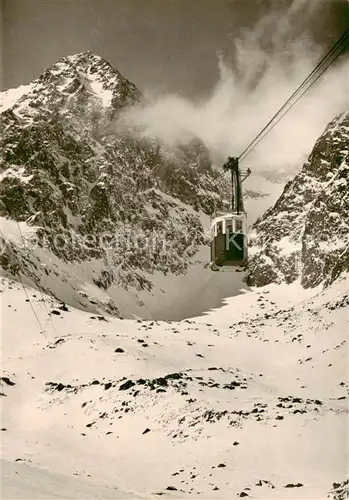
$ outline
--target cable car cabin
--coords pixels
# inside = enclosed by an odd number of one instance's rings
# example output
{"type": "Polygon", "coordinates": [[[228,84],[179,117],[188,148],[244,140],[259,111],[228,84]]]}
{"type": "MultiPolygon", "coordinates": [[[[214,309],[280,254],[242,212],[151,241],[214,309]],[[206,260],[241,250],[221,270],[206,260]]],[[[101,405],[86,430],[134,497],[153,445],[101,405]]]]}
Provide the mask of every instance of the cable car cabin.
{"type": "Polygon", "coordinates": [[[218,267],[227,266],[231,267],[236,266],[243,266],[247,264],[247,223],[246,214],[243,212],[239,214],[235,213],[223,214],[213,219],[211,223],[211,264],[218,267]]]}
{"type": "Polygon", "coordinates": [[[223,269],[236,270],[240,267],[244,267],[247,263],[247,220],[243,202],[242,183],[251,173],[250,168],[245,171],[240,171],[239,166],[239,157],[228,157],[227,161],[223,166],[223,170],[231,172],[232,200],[232,209],[231,213],[224,213],[220,214],[212,220],[211,227],[211,262],[209,267],[213,270],[223,269]]]}

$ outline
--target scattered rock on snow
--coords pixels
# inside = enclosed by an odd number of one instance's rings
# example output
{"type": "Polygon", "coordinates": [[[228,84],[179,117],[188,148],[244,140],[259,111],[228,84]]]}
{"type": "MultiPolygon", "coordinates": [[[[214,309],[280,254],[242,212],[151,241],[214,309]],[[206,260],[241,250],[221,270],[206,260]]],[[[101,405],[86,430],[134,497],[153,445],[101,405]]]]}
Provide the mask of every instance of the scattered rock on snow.
{"type": "Polygon", "coordinates": [[[14,386],[16,385],[15,382],[11,381],[9,377],[8,377],[5,376],[0,378],[0,381],[4,382],[5,384],[10,386],[14,386]]]}

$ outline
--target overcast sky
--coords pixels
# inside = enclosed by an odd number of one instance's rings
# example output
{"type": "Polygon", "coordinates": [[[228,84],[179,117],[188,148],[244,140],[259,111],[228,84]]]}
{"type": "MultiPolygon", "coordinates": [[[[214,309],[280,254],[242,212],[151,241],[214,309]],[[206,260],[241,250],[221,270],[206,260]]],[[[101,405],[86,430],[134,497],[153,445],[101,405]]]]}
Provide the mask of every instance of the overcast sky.
{"type": "MultiPolygon", "coordinates": [[[[38,76],[47,67],[62,57],[73,53],[90,50],[104,57],[142,90],[151,88],[157,90],[175,92],[190,96],[204,94],[210,90],[218,78],[217,65],[217,52],[223,52],[226,58],[233,57],[233,38],[238,36],[244,28],[253,26],[264,14],[276,9],[282,10],[291,4],[291,0],[2,0],[3,52],[2,84],[4,89],[27,83],[38,76]]],[[[309,36],[324,45],[324,50],[334,42],[344,30],[347,22],[347,0],[307,0],[321,5],[313,15],[305,19],[301,15],[295,34],[309,30],[309,36]]]]}

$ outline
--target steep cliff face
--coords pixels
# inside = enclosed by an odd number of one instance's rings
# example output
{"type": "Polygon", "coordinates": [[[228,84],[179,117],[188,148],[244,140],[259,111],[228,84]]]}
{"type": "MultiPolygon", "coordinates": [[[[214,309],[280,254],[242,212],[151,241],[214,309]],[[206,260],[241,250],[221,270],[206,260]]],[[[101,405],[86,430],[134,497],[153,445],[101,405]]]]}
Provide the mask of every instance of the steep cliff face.
{"type": "Polygon", "coordinates": [[[248,282],[253,285],[261,286],[274,282],[285,282],[290,283],[299,278],[304,287],[314,287],[323,282],[328,283],[334,280],[343,270],[348,269],[349,241],[349,209],[348,180],[349,162],[348,158],[349,144],[349,113],[345,112],[331,122],[316,143],[307,161],[299,173],[286,185],[282,194],[274,205],[254,225],[250,240],[250,261],[248,282]]]}
{"type": "Polygon", "coordinates": [[[222,204],[219,194],[222,186],[222,176],[211,163],[206,149],[198,140],[173,150],[162,148],[155,140],[142,140],[130,130],[120,130],[117,124],[120,111],[142,99],[140,91],[98,55],[84,53],[66,57],[48,69],[35,81],[29,85],[2,94],[1,215],[8,219],[26,224],[22,231],[32,236],[22,246],[3,235],[6,243],[3,249],[2,266],[11,273],[17,268],[37,286],[48,288],[47,276],[66,282],[74,277],[74,267],[85,263],[91,271],[86,280],[106,291],[114,284],[124,289],[151,290],[153,285],[149,276],[155,272],[178,274],[184,273],[190,264],[190,260],[206,240],[200,214],[210,214],[222,204]],[[27,226],[34,228],[34,232],[28,230],[27,226]]]}

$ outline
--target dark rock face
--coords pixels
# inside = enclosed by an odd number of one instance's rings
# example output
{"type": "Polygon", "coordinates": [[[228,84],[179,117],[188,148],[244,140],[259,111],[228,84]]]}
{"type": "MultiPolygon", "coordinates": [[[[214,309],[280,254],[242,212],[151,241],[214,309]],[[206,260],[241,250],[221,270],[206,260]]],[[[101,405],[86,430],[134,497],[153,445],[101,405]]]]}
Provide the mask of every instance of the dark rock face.
{"type": "MultiPolygon", "coordinates": [[[[187,261],[205,241],[204,229],[200,220],[199,211],[209,214],[222,207],[219,195],[223,183],[221,174],[211,163],[207,150],[199,141],[193,140],[190,145],[180,147],[174,151],[165,150],[154,140],[142,140],[130,130],[120,130],[117,125],[120,112],[129,106],[142,100],[140,90],[100,57],[88,52],[66,57],[52,66],[30,85],[24,94],[2,112],[1,194],[0,215],[33,227],[35,231],[35,245],[46,249],[64,263],[86,262],[95,259],[103,262],[92,282],[105,291],[115,282],[123,288],[149,289],[153,285],[141,274],[156,272],[180,274],[186,271],[187,261]]],[[[32,268],[38,263],[17,249],[8,245],[2,255],[2,265],[13,274],[18,266],[38,285],[38,275],[32,268]]],[[[109,303],[110,311],[116,306],[109,303]]]]}
{"type": "Polygon", "coordinates": [[[282,194],[273,207],[268,210],[254,226],[250,241],[251,246],[248,283],[259,287],[274,282],[283,282],[290,283],[299,278],[304,288],[315,287],[324,282],[328,284],[338,277],[342,271],[349,269],[349,209],[348,182],[349,162],[348,158],[349,144],[349,113],[346,112],[332,121],[316,143],[306,163],[293,180],[287,183],[282,194]]]}

